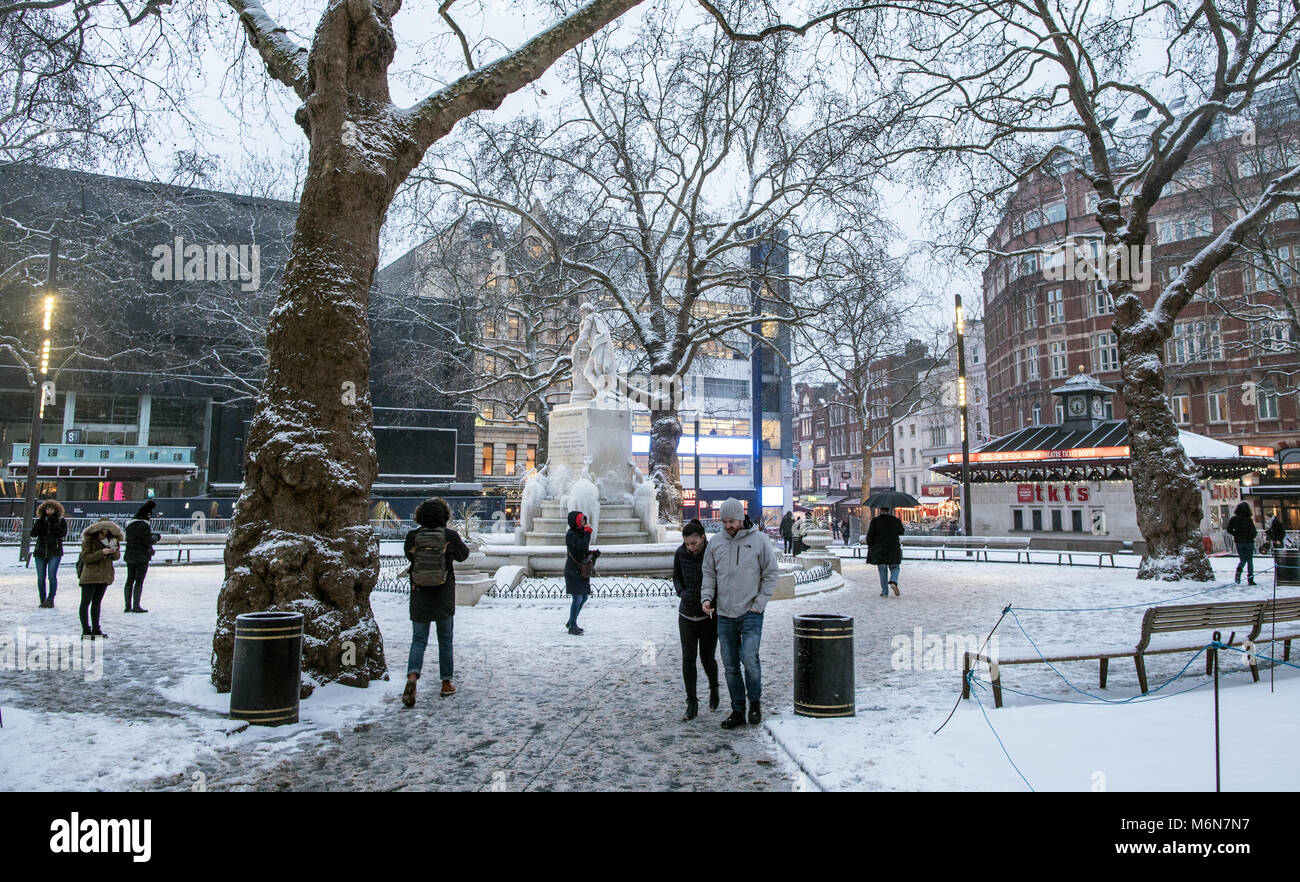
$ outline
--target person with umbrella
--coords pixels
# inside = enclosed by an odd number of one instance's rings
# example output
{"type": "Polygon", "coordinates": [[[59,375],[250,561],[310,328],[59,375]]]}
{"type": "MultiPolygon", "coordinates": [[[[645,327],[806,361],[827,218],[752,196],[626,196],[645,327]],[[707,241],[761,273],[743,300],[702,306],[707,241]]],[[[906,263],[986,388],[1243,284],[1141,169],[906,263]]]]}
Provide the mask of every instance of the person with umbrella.
{"type": "Polygon", "coordinates": [[[900,538],[904,533],[903,523],[891,513],[894,508],[915,506],[917,502],[913,496],[895,491],[885,491],[873,495],[864,504],[880,511],[870,522],[866,537],[868,548],[867,562],[877,564],[881,587],[881,596],[887,597],[891,588],[896,596],[900,595],[898,580],[902,559],[900,538]]]}

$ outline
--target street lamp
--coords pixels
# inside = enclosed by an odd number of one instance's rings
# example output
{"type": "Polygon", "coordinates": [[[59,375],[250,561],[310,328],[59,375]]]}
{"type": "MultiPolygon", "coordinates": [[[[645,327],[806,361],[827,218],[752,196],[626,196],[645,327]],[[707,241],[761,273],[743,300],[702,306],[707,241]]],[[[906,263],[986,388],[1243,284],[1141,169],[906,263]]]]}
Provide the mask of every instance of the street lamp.
{"type": "Polygon", "coordinates": [[[968,426],[967,387],[964,335],[964,320],[961,294],[955,294],[956,335],[958,362],[958,400],[961,420],[962,480],[963,499],[962,504],[965,537],[972,535],[972,505],[969,470],[969,449],[968,426]]]}
{"type": "Polygon", "coordinates": [[[55,237],[51,239],[43,308],[42,335],[43,340],[40,352],[39,377],[36,385],[32,416],[28,463],[26,474],[20,559],[25,562],[30,561],[31,541],[31,530],[38,476],[40,432],[44,406],[47,396],[53,404],[53,395],[46,380],[48,373],[52,331],[52,321],[55,302],[54,292],[56,284],[59,240],[55,237]]]}

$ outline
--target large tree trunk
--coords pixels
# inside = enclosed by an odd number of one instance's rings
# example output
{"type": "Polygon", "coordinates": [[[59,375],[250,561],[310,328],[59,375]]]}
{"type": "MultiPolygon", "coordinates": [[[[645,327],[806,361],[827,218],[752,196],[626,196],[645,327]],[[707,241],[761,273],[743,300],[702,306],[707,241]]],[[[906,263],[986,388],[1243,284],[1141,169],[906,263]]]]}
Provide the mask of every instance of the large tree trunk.
{"type": "Polygon", "coordinates": [[[1213,580],[1213,571],[1201,543],[1202,500],[1197,469],[1182,448],[1167,397],[1163,355],[1165,336],[1150,320],[1145,310],[1118,309],[1114,325],[1118,342],[1129,439],[1132,482],[1139,528],[1148,546],[1139,568],[1138,579],[1176,580],[1186,578],[1201,581],[1213,580]]]}
{"type": "Polygon", "coordinates": [[[683,429],[677,411],[674,407],[652,411],[651,432],[649,447],[649,462],[650,476],[655,485],[660,517],[674,523],[680,523],[682,518],[682,497],[679,460],[677,450],[683,429]]]}
{"type": "Polygon", "coordinates": [[[268,372],[247,437],[244,481],[232,520],[213,644],[212,680],[220,692],[230,690],[234,619],[243,612],[278,609],[304,613],[303,673],[312,680],[362,686],[387,676],[382,639],[369,602],[379,568],[366,506],[377,470],[369,386],[370,345],[366,305],[378,258],[380,228],[401,174],[394,156],[399,147],[383,137],[393,129],[377,110],[388,106],[386,71],[394,46],[386,18],[369,5],[353,20],[346,4],[335,4],[322,18],[311,57],[312,91],[298,115],[310,138],[310,156],[291,253],[267,332],[268,372]]]}

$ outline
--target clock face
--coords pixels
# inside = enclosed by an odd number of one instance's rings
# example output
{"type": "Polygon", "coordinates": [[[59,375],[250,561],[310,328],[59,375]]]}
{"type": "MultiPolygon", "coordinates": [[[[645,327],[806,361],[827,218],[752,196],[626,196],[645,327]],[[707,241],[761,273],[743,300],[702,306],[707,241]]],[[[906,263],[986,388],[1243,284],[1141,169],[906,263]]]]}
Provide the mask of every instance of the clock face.
{"type": "Polygon", "coordinates": [[[1099,418],[1102,416],[1103,408],[1102,400],[1099,398],[1093,398],[1091,405],[1092,416],[1099,418]]]}
{"type": "Polygon", "coordinates": [[[1079,416],[1084,414],[1086,406],[1084,399],[1079,396],[1070,398],[1068,409],[1070,416],[1079,416]]]}

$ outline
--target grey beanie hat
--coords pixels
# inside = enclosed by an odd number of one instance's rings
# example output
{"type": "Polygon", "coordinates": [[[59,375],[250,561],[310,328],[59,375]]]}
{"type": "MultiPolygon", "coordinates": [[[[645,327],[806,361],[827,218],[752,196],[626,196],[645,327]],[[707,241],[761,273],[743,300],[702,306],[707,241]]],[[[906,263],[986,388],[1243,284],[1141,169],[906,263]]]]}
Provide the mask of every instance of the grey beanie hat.
{"type": "Polygon", "coordinates": [[[745,516],[744,504],[740,500],[733,498],[728,498],[721,504],[719,514],[720,518],[724,519],[743,520],[745,516]]]}

